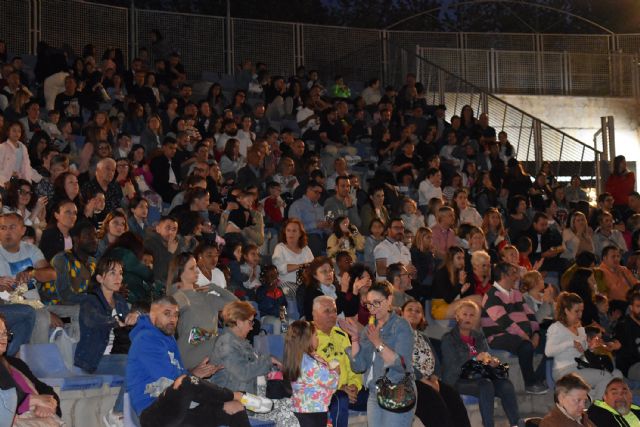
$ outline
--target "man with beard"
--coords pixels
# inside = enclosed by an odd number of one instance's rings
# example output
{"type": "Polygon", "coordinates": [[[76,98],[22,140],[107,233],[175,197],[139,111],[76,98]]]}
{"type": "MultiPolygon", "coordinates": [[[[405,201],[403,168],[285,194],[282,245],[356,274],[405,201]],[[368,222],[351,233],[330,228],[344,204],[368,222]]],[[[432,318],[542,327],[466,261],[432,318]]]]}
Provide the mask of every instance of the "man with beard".
{"type": "Polygon", "coordinates": [[[614,378],[607,386],[602,400],[597,400],[592,404],[588,410],[588,415],[590,420],[599,427],[630,427],[640,425],[640,407],[636,405],[632,404],[632,394],[627,384],[620,378],[614,378]]]}
{"type": "Polygon", "coordinates": [[[628,378],[636,381],[640,381],[640,292],[634,290],[628,298],[629,306],[629,313],[616,325],[614,337],[621,343],[621,347],[616,353],[616,367],[628,378]]]}
{"type": "Polygon", "coordinates": [[[215,385],[201,379],[210,377],[223,367],[210,364],[207,357],[190,372],[184,368],[176,341],[174,337],[178,323],[179,311],[177,303],[173,297],[165,296],[153,302],[148,316],[141,316],[130,335],[132,342],[129,352],[126,376],[127,389],[133,407],[139,416],[142,427],[187,426],[209,425],[214,426],[226,425],[231,427],[251,425],[242,402],[246,402],[247,396],[215,385]]]}

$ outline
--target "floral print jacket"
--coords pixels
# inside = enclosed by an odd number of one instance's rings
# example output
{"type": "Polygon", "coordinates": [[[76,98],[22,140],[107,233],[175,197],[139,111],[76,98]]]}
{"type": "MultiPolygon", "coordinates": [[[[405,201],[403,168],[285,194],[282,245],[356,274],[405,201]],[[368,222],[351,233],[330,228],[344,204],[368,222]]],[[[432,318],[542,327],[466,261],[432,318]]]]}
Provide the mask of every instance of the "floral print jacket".
{"type": "Polygon", "coordinates": [[[333,394],[336,390],[338,385],[339,374],[336,370],[331,370],[327,363],[310,355],[305,353],[302,360],[301,367],[301,374],[297,381],[292,382],[292,403],[293,411],[299,413],[304,413],[327,412],[333,394]]]}

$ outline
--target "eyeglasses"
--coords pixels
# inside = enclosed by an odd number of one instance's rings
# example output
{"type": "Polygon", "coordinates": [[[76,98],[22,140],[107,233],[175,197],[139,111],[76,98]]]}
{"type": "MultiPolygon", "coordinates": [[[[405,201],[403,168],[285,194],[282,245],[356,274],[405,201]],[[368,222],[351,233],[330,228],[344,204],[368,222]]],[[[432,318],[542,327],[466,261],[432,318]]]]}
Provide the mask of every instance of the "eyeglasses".
{"type": "Polygon", "coordinates": [[[0,339],[2,338],[6,338],[8,342],[11,342],[14,336],[13,332],[7,331],[5,332],[0,332],[0,339]]]}
{"type": "Polygon", "coordinates": [[[383,304],[384,300],[375,300],[370,303],[365,303],[364,306],[368,309],[374,308],[378,308],[383,304]]]}
{"type": "Polygon", "coordinates": [[[20,195],[31,195],[32,193],[32,191],[30,190],[19,189],[18,191],[20,195]]]}

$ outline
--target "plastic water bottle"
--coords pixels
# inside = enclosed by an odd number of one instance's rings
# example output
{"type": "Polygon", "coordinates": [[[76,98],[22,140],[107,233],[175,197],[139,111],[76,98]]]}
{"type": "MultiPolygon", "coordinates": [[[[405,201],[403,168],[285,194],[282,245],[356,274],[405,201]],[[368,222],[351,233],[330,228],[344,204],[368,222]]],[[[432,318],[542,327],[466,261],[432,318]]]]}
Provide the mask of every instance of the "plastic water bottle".
{"type": "Polygon", "coordinates": [[[280,312],[279,316],[281,324],[280,327],[280,331],[282,335],[285,335],[288,329],[289,325],[287,314],[287,311],[285,306],[281,306],[280,308],[280,312]]]}

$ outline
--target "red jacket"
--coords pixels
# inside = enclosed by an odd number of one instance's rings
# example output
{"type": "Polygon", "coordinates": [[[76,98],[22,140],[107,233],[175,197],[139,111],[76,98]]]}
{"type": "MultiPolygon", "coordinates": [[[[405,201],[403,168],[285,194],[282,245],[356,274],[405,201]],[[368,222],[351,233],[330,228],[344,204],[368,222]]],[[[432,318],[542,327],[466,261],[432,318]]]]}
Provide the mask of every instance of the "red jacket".
{"type": "Polygon", "coordinates": [[[634,172],[629,172],[624,175],[611,175],[607,180],[605,190],[613,196],[615,205],[627,205],[629,193],[631,193],[634,189],[636,180],[634,172]]]}

